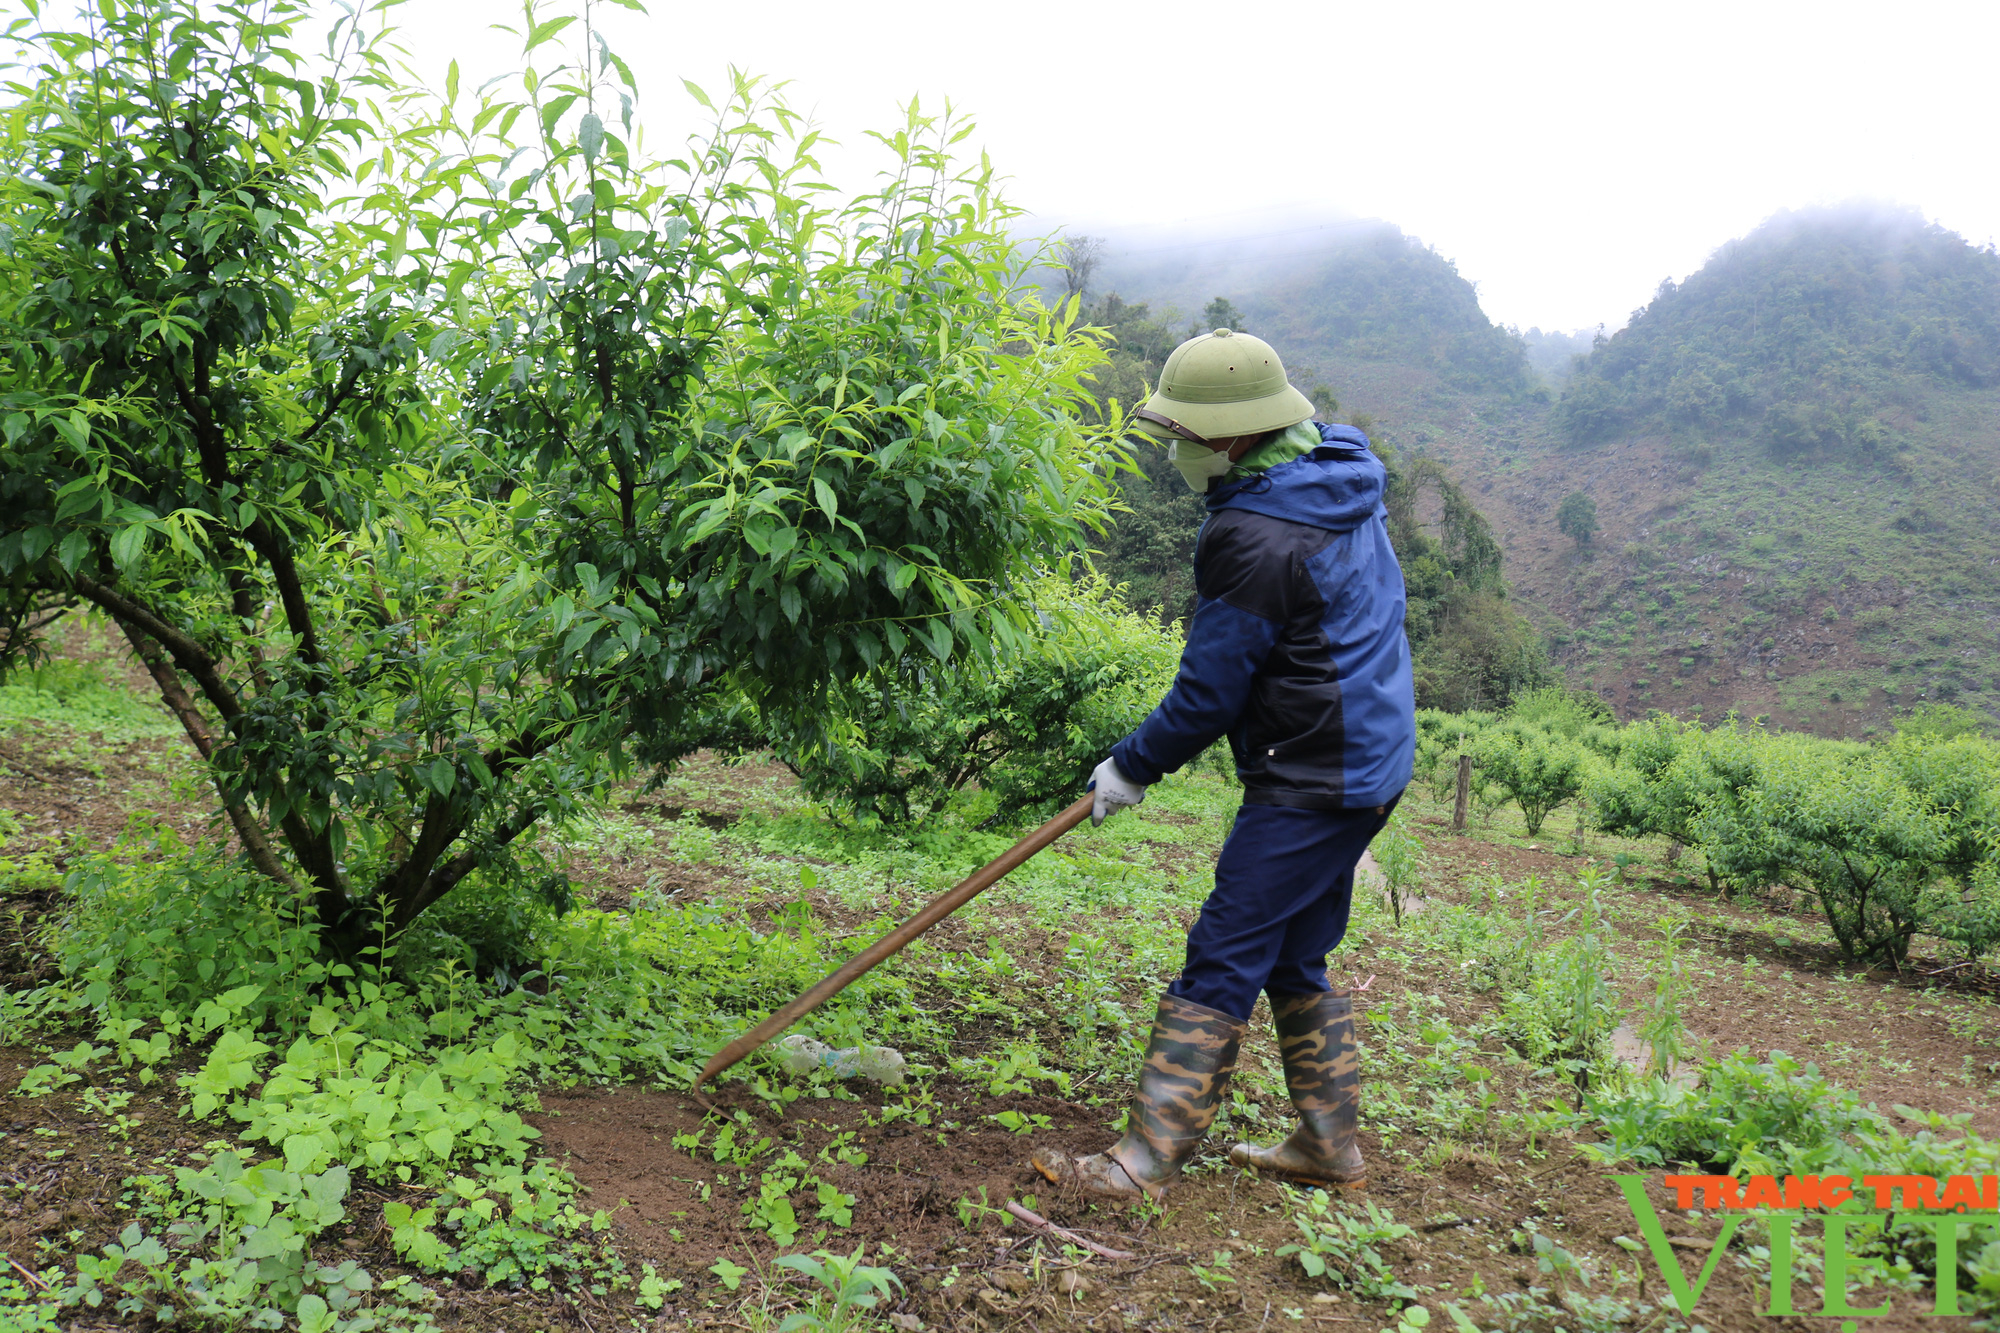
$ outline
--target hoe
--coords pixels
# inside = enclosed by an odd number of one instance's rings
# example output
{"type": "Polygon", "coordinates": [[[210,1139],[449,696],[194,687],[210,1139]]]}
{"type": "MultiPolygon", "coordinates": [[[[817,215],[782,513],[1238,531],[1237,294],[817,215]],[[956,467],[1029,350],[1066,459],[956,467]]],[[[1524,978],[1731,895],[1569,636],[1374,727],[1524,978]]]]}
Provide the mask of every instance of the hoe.
{"type": "Polygon", "coordinates": [[[1094,797],[1087,794],[942,896],[935,899],[909,919],[715,1054],[703,1068],[693,1085],[698,1097],[701,1086],[723,1073],[913,941],[1090,816],[1094,797]]]}

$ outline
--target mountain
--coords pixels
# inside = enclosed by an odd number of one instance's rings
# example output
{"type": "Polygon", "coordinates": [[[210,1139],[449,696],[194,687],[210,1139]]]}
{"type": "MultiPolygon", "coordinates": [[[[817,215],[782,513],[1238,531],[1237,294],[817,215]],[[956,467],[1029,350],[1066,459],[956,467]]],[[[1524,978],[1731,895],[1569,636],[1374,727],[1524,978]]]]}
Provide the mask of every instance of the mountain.
{"type": "MultiPolygon", "coordinates": [[[[1698,273],[1663,287],[1616,335],[1520,338],[1485,319],[1472,288],[1442,256],[1385,224],[1347,224],[1270,255],[1222,236],[1175,258],[1122,259],[1111,235],[1094,286],[1131,304],[1226,301],[1226,309],[1280,348],[1299,386],[1340,404],[1338,419],[1358,421],[1403,462],[1444,475],[1488,518],[1503,550],[1508,612],[1528,615],[1573,683],[1597,691],[1625,717],[1656,708],[1715,719],[1732,709],[1827,734],[1869,735],[1920,702],[1951,702],[2000,715],[2000,543],[2000,256],[1896,208],[1853,207],[1787,213],[1718,250],[1698,273]],[[1594,500],[1599,531],[1586,547],[1557,529],[1556,511],[1577,491],[1594,500]]],[[[1117,373],[1127,401],[1191,322],[1180,314],[1149,320],[1158,349],[1126,355],[1117,373]]],[[[1176,577],[1156,544],[1140,542],[1126,562],[1141,577],[1176,577]]],[[[1441,541],[1446,515],[1435,493],[1416,503],[1418,525],[1441,541]]]]}
{"type": "Polygon", "coordinates": [[[1288,361],[1304,368],[1350,360],[1429,369],[1456,386],[1508,393],[1530,393],[1536,384],[1521,337],[1492,323],[1479,306],[1476,292],[1446,257],[1389,223],[1373,220],[1325,219],[1241,234],[1211,230],[1164,243],[1126,243],[1115,233],[1104,238],[1092,285],[1096,291],[1144,301],[1161,312],[1185,310],[1197,331],[1207,325],[1192,316],[1218,297],[1231,303],[1244,324],[1281,347],[1288,361]]]}
{"type": "Polygon", "coordinates": [[[1626,328],[1594,348],[1549,416],[1536,458],[1507,490],[1510,572],[1557,625],[1558,654],[1574,676],[1608,693],[1624,711],[1744,708],[1831,734],[1868,734],[1917,702],[1957,702],[1991,713],[2000,699],[1994,659],[2000,604],[1993,582],[2000,455],[2000,257],[1903,210],[1850,208],[1784,214],[1718,252],[1682,284],[1667,283],[1626,328]],[[1573,489],[1594,498],[1606,530],[1593,549],[1574,549],[1551,530],[1554,508],[1573,489]]]}
{"type": "Polygon", "coordinates": [[[1785,214],[1723,249],[1683,284],[1664,283],[1655,299],[1589,359],[1557,408],[1556,424],[1571,443],[1587,444],[1646,428],[1691,438],[1752,435],[1778,456],[1878,449],[1898,437],[1891,418],[1931,387],[1990,387],[2000,383],[2000,266],[1993,255],[1907,211],[1849,208],[1785,214]]]}

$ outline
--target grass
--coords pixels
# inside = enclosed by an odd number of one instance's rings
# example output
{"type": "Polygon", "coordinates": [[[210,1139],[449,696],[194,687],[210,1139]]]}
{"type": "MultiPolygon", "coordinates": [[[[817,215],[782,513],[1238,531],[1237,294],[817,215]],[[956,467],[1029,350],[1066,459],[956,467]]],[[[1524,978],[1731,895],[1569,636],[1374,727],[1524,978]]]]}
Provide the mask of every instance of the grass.
{"type": "Polygon", "coordinates": [[[39,666],[17,669],[0,686],[0,726],[17,726],[22,723],[95,736],[108,744],[178,735],[181,727],[155,702],[141,699],[110,678],[99,664],[58,657],[39,666]]]}

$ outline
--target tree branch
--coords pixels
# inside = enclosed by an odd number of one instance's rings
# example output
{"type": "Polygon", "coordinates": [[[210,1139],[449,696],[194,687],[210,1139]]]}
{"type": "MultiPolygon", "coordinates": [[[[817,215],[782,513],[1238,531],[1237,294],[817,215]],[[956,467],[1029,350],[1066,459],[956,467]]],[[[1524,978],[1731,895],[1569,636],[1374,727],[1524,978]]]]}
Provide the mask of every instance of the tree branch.
{"type": "MultiPolygon", "coordinates": [[[[314,666],[323,666],[323,659],[297,567],[289,549],[261,515],[243,533],[245,538],[271,568],[285,613],[288,626],[297,638],[301,657],[314,666]]],[[[316,693],[321,683],[309,677],[308,688],[316,693]]]]}
{"type": "MultiPolygon", "coordinates": [[[[179,719],[192,744],[205,760],[212,759],[216,748],[214,738],[159,644],[124,620],[118,621],[135,653],[154,679],[169,710],[179,719]]],[[[242,803],[230,800],[216,774],[210,770],[226,812],[252,864],[263,874],[297,894],[301,889],[276,856],[263,832],[242,803]]]]}
{"type": "MultiPolygon", "coordinates": [[[[177,667],[194,679],[204,696],[229,725],[242,716],[242,706],[224,679],[216,660],[199,643],[139,602],[81,573],[72,579],[78,593],[110,613],[123,626],[134,627],[160,643],[172,656],[177,667]]],[[[346,903],[346,889],[337,867],[329,837],[316,833],[294,811],[280,821],[292,852],[318,888],[323,922],[331,920],[346,903]]]]}
{"type": "Polygon", "coordinates": [[[361,374],[361,366],[353,366],[347,375],[330,396],[327,402],[310,426],[299,436],[295,443],[302,446],[310,442],[330,420],[339,407],[351,394],[357,384],[361,374]]]}
{"type": "Polygon", "coordinates": [[[243,571],[232,564],[225,568],[224,575],[232,594],[232,614],[238,619],[244,634],[244,647],[251,676],[258,688],[268,692],[271,687],[261,647],[255,637],[254,623],[258,619],[256,591],[243,571]]]}
{"type": "MultiPolygon", "coordinates": [[[[299,641],[299,654],[313,666],[324,664],[310,612],[291,550],[261,515],[246,527],[238,528],[244,539],[270,567],[290,629],[299,641]]],[[[206,482],[219,492],[240,482],[229,466],[227,450],[205,402],[206,365],[197,354],[195,365],[198,383],[191,388],[171,366],[167,372],[183,408],[193,423],[196,444],[206,482]]],[[[309,680],[308,689],[317,692],[318,682],[309,680]]]]}
{"type": "Polygon", "coordinates": [[[492,853],[510,844],[538,821],[542,812],[539,806],[531,806],[498,827],[489,846],[463,851],[429,876],[410,897],[396,904],[392,917],[392,932],[401,932],[431,905],[445,896],[468,874],[485,863],[492,853]]]}
{"type": "Polygon", "coordinates": [[[77,574],[72,581],[79,594],[102,608],[122,623],[136,628],[165,647],[178,667],[194,679],[205,697],[228,724],[243,714],[241,704],[222,676],[218,662],[200,644],[141,603],[83,574],[77,574]]]}
{"type": "MultiPolygon", "coordinates": [[[[471,849],[436,869],[439,859],[465,832],[470,820],[452,817],[449,800],[435,795],[427,797],[420,832],[406,856],[377,880],[371,899],[386,899],[390,905],[392,931],[400,932],[481,863],[484,853],[471,849]]],[[[481,758],[496,778],[511,774],[566,738],[573,724],[561,723],[532,727],[511,740],[488,750],[481,758]]],[[[496,846],[506,846],[541,817],[539,804],[528,807],[496,829],[496,846]]]]}

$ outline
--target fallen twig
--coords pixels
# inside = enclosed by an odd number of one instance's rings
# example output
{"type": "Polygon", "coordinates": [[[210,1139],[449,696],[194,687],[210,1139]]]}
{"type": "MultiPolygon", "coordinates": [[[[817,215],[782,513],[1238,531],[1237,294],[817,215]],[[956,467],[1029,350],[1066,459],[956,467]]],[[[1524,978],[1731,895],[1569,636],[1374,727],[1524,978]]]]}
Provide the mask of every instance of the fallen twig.
{"type": "Polygon", "coordinates": [[[1418,1229],[1425,1234],[1440,1232],[1454,1227],[1475,1225],[1473,1219],[1462,1217],[1454,1217],[1450,1219],[1424,1224],[1418,1229]]]}
{"type": "Polygon", "coordinates": [[[1129,1260],[1138,1257],[1133,1253],[1104,1246],[1050,1222],[1014,1200],[1009,1200],[1005,1206],[1006,1211],[1018,1219],[1046,1231],[1062,1240],[1078,1245],[1101,1257],[1112,1260],[1129,1260]]]}
{"type": "Polygon", "coordinates": [[[1369,989],[1377,978],[1377,975],[1372,975],[1365,981],[1354,984],[1350,987],[1351,991],[1358,992],[1364,992],[1369,989]]]}
{"type": "Polygon", "coordinates": [[[40,1289],[46,1291],[51,1289],[47,1283],[36,1274],[10,1257],[9,1262],[12,1267],[40,1289]]]}

